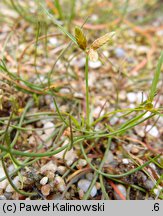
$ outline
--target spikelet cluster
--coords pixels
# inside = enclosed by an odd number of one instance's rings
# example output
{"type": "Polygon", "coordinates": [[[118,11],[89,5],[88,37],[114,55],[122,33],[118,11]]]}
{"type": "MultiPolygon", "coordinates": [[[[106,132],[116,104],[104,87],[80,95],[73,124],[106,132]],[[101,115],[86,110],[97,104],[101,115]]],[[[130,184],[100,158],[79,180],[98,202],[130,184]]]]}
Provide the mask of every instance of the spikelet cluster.
{"type": "Polygon", "coordinates": [[[78,45],[82,50],[86,51],[91,61],[95,61],[94,62],[98,60],[98,54],[97,49],[98,49],[102,46],[107,43],[112,43],[113,41],[113,37],[115,36],[115,32],[111,32],[106,34],[101,37],[97,38],[91,45],[89,49],[86,50],[87,46],[87,40],[81,28],[77,27],[75,29],[75,38],[78,45]]]}
{"type": "Polygon", "coordinates": [[[82,30],[80,29],[82,28],[76,27],[75,30],[75,38],[77,42],[77,43],[82,50],[86,50],[87,44],[87,40],[82,30]]]}
{"type": "Polygon", "coordinates": [[[110,32],[112,33],[108,33],[101,37],[100,37],[94,41],[91,45],[89,50],[88,53],[90,60],[95,62],[96,61],[98,60],[98,54],[97,49],[104,45],[105,44],[109,42],[110,43],[112,43],[114,35],[115,35],[115,32],[110,32]]]}
{"type": "Polygon", "coordinates": [[[105,44],[109,42],[112,43],[112,40],[115,34],[115,32],[109,32],[111,33],[107,33],[101,37],[100,37],[94,41],[91,45],[91,48],[95,50],[96,50],[105,44]]]}

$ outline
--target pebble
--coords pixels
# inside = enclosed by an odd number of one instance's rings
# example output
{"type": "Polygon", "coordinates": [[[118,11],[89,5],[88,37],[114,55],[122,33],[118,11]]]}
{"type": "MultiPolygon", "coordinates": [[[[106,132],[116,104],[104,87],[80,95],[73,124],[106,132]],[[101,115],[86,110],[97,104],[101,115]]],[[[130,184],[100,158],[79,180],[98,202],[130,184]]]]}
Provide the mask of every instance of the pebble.
{"type": "Polygon", "coordinates": [[[130,160],[126,158],[123,158],[122,161],[123,164],[129,164],[130,162],[130,160]]]}
{"type": "Polygon", "coordinates": [[[136,127],[134,128],[136,132],[140,137],[144,137],[145,135],[144,131],[144,127],[141,127],[139,124],[138,126],[134,126],[136,127]]]}
{"type": "Polygon", "coordinates": [[[85,65],[86,60],[85,57],[83,57],[79,59],[78,58],[74,58],[71,62],[70,64],[71,66],[75,66],[79,68],[83,68],[85,65]]]}
{"type": "MultiPolygon", "coordinates": [[[[94,72],[90,72],[89,75],[88,79],[89,85],[90,88],[94,88],[96,84],[96,74],[94,72]]],[[[95,109],[96,109],[96,108],[95,107],[95,109]]]]}
{"type": "Polygon", "coordinates": [[[158,137],[159,133],[159,132],[156,126],[151,125],[147,125],[146,130],[147,132],[149,130],[148,134],[149,134],[154,137],[158,137]]]}
{"type": "Polygon", "coordinates": [[[94,111],[93,116],[94,118],[98,118],[99,117],[104,115],[105,111],[103,109],[101,112],[101,107],[99,106],[95,108],[94,111]],[[100,113],[100,116],[99,115],[100,113]]]}
{"type": "Polygon", "coordinates": [[[139,149],[135,146],[134,145],[131,149],[131,153],[134,154],[138,154],[139,153],[139,149]]]}
{"type": "Polygon", "coordinates": [[[53,102],[51,104],[50,102],[49,108],[50,106],[50,110],[55,111],[56,111],[56,108],[53,102]]]}
{"type": "Polygon", "coordinates": [[[93,62],[94,61],[89,61],[89,67],[93,69],[97,69],[101,67],[102,64],[101,61],[97,61],[93,62]]]}
{"type": "MultiPolygon", "coordinates": [[[[84,191],[85,193],[87,191],[91,183],[91,182],[86,179],[83,179],[79,180],[78,184],[78,188],[84,191]]],[[[97,193],[97,190],[95,186],[93,186],[93,187],[90,194],[92,196],[90,197],[94,197],[97,193]]]]}
{"type": "Polygon", "coordinates": [[[46,172],[46,175],[50,181],[53,180],[55,175],[54,172],[49,170],[49,171],[46,172]]]}
{"type": "Polygon", "coordinates": [[[9,173],[13,172],[15,169],[14,165],[12,164],[7,168],[9,169],[7,169],[9,173]]]}
{"type": "Polygon", "coordinates": [[[80,199],[82,199],[84,195],[84,191],[81,189],[80,188],[78,192],[80,199]]]}
{"type": "Polygon", "coordinates": [[[149,52],[149,48],[145,46],[138,46],[137,49],[137,54],[142,55],[140,54],[145,54],[149,52]]]}
{"type": "Polygon", "coordinates": [[[28,139],[28,142],[30,145],[34,145],[36,142],[36,140],[34,136],[30,136],[28,139]]]}
{"type": "Polygon", "coordinates": [[[87,173],[86,175],[86,179],[90,181],[92,181],[93,180],[93,176],[95,176],[91,173],[87,173]]]}
{"type": "Polygon", "coordinates": [[[54,174],[57,170],[57,166],[53,161],[49,161],[48,163],[41,167],[41,172],[42,174],[47,171],[48,171],[48,170],[53,172],[54,174]]]}
{"type": "Polygon", "coordinates": [[[50,193],[50,185],[49,184],[45,184],[47,185],[43,185],[41,188],[41,191],[44,196],[48,196],[50,193]]]}
{"type": "Polygon", "coordinates": [[[57,170],[60,175],[62,175],[66,172],[67,168],[64,166],[58,166],[58,169],[57,170]]]}
{"type": "Polygon", "coordinates": [[[54,37],[50,38],[49,37],[49,42],[53,45],[58,45],[58,39],[54,37]]]}
{"type": "Polygon", "coordinates": [[[160,192],[161,192],[162,188],[163,187],[159,186],[153,190],[156,195],[159,196],[160,192]]]}
{"type": "Polygon", "coordinates": [[[119,118],[115,116],[113,116],[110,120],[110,124],[113,125],[115,125],[119,120],[119,118]]]}
{"type": "Polygon", "coordinates": [[[6,189],[6,188],[8,184],[8,180],[6,179],[0,182],[0,189],[6,189]]]}
{"type": "Polygon", "coordinates": [[[98,182],[96,182],[95,185],[97,190],[99,190],[101,188],[101,184],[98,182]]]}
{"type": "MultiPolygon", "coordinates": [[[[78,157],[76,153],[72,148],[69,152],[68,150],[67,153],[65,155],[66,164],[69,166],[75,161],[75,159],[79,158],[78,157]]],[[[63,157],[65,150],[62,151],[55,155],[56,158],[63,159],[63,157]]],[[[66,145],[70,142],[67,140],[66,140],[65,141],[62,146],[66,145]]]]}
{"type": "Polygon", "coordinates": [[[48,177],[43,177],[40,181],[41,186],[42,185],[46,185],[48,181],[48,177]]]}
{"type": "Polygon", "coordinates": [[[125,57],[125,53],[126,54],[124,50],[125,49],[120,48],[116,48],[115,51],[114,51],[117,58],[121,58],[125,57]]]}
{"type": "Polygon", "coordinates": [[[29,135],[32,135],[32,130],[30,129],[33,129],[33,125],[28,125],[26,126],[27,132],[25,132],[29,135]]]}
{"type": "Polygon", "coordinates": [[[51,95],[45,95],[45,101],[46,105],[50,105],[53,101],[53,99],[51,95]]]}
{"type": "Polygon", "coordinates": [[[62,177],[58,176],[56,176],[56,178],[54,180],[54,185],[56,185],[57,189],[61,192],[65,191],[66,187],[65,183],[62,177]]]}
{"type": "Polygon", "coordinates": [[[119,92],[119,99],[123,101],[127,100],[126,99],[126,91],[122,90],[119,92]]]}
{"type": "Polygon", "coordinates": [[[83,167],[87,165],[87,161],[84,159],[79,159],[78,162],[77,166],[79,167],[83,167]]]}
{"type": "Polygon", "coordinates": [[[153,181],[148,179],[147,179],[144,184],[144,187],[149,190],[151,190],[155,185],[153,181]]]}
{"type": "Polygon", "coordinates": [[[41,144],[43,140],[43,144],[47,147],[50,147],[52,144],[52,139],[50,139],[48,140],[49,136],[46,134],[42,134],[41,136],[40,134],[41,144]],[[46,141],[47,139],[48,141],[46,141]]]}
{"type": "Polygon", "coordinates": [[[128,94],[127,92],[127,99],[130,101],[128,102],[134,103],[132,102],[136,102],[137,98],[137,94],[133,92],[129,92],[128,94]]]}
{"type": "MultiPolygon", "coordinates": [[[[118,189],[122,194],[126,199],[126,189],[122,184],[118,184],[117,187],[118,189]]],[[[121,199],[118,194],[114,191],[114,195],[115,199],[120,200],[121,200],[121,199]]]]}
{"type": "Polygon", "coordinates": [[[44,133],[47,135],[51,135],[54,131],[55,128],[54,123],[50,122],[46,122],[44,125],[44,133]]]}
{"type": "Polygon", "coordinates": [[[6,197],[3,195],[1,195],[0,198],[0,200],[6,200],[6,197]]]}
{"type": "Polygon", "coordinates": [[[66,162],[66,163],[69,167],[75,160],[76,159],[78,158],[76,153],[72,148],[71,150],[67,152],[65,156],[66,162]]]}
{"type": "MultiPolygon", "coordinates": [[[[0,182],[0,189],[5,189],[6,188],[8,184],[8,180],[6,179],[0,182]]],[[[2,165],[1,167],[1,162],[0,164],[0,178],[6,177],[5,176],[5,175],[2,165]]]]}
{"type": "Polygon", "coordinates": [[[105,164],[111,164],[109,163],[113,162],[114,158],[114,156],[112,152],[110,151],[109,151],[105,161],[105,164]]]}
{"type": "MultiPolygon", "coordinates": [[[[21,185],[20,183],[19,176],[17,176],[12,180],[14,181],[12,181],[16,188],[17,187],[19,189],[21,185]]],[[[6,188],[6,192],[14,192],[14,191],[13,187],[9,184],[8,185],[6,188]]]]}

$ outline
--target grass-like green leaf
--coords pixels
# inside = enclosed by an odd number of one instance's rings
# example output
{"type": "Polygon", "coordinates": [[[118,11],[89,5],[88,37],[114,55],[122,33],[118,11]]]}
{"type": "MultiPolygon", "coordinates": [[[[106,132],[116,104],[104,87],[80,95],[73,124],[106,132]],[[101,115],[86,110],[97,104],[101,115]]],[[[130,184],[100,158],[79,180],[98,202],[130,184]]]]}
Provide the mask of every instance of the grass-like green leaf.
{"type": "Polygon", "coordinates": [[[60,30],[70,38],[72,42],[73,42],[77,45],[78,45],[74,36],[70,33],[56,20],[54,18],[45,7],[41,4],[40,4],[42,9],[53,22],[56,26],[57,25],[60,30]]]}
{"type": "Polygon", "coordinates": [[[159,79],[161,71],[161,69],[163,61],[163,53],[162,51],[157,65],[156,71],[154,75],[154,77],[152,83],[151,90],[150,88],[149,101],[150,101],[152,102],[156,93],[157,86],[159,79]]]}

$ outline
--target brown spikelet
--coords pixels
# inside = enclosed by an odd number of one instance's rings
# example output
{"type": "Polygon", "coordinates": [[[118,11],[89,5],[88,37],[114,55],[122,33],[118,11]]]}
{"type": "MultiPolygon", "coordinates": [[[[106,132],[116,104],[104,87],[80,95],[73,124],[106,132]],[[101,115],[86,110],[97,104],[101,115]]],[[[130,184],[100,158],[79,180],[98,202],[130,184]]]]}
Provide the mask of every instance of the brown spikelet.
{"type": "Polygon", "coordinates": [[[113,37],[115,34],[115,32],[111,32],[109,33],[108,33],[101,37],[97,39],[91,44],[91,48],[95,50],[96,50],[108,42],[112,42],[113,37]]]}
{"type": "Polygon", "coordinates": [[[75,28],[75,38],[77,42],[77,43],[82,50],[85,50],[87,46],[87,41],[85,36],[82,30],[80,29],[82,28],[76,27],[75,28]]]}

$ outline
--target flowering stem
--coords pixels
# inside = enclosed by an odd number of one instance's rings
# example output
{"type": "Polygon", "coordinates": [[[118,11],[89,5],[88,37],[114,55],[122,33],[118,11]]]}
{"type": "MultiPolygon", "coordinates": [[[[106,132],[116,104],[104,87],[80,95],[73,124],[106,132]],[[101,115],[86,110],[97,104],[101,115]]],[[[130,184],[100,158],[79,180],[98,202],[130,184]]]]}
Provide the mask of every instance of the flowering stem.
{"type": "Polygon", "coordinates": [[[86,55],[86,59],[85,70],[85,77],[86,91],[86,120],[88,128],[90,124],[90,120],[89,113],[90,115],[89,104],[89,92],[88,77],[88,55],[86,55]]]}

